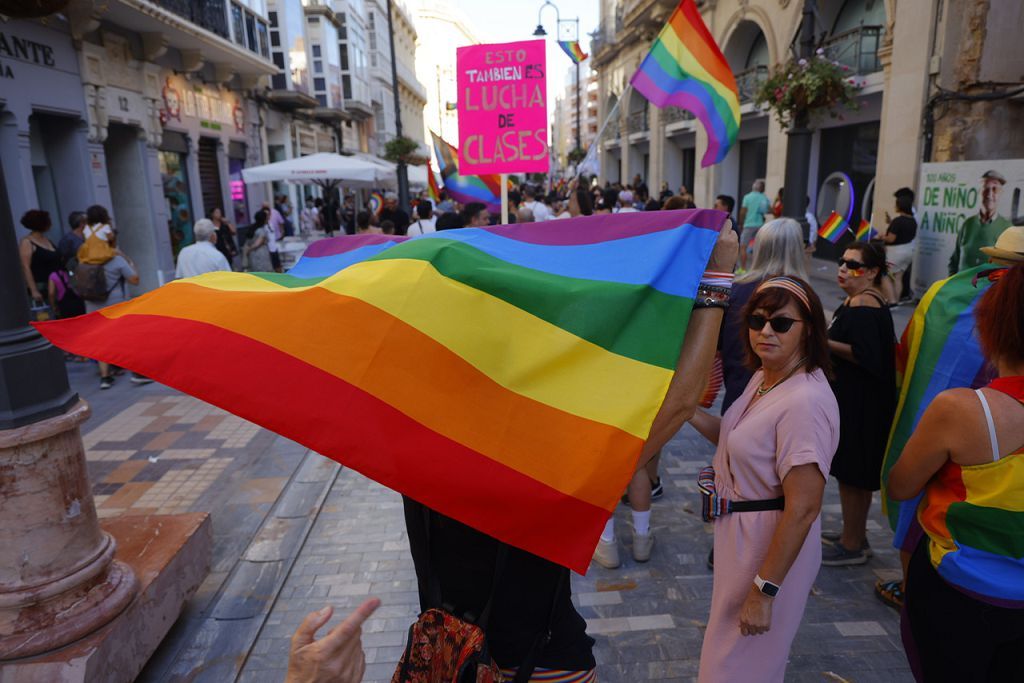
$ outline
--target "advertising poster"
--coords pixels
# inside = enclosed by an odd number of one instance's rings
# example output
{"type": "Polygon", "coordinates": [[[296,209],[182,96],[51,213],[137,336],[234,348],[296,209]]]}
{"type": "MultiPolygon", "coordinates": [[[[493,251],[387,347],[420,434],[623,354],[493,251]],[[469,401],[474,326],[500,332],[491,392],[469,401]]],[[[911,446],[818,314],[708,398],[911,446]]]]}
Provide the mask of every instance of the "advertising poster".
{"type": "Polygon", "coordinates": [[[459,173],[464,175],[545,172],[549,170],[547,126],[545,43],[542,39],[509,43],[473,45],[457,49],[457,68],[459,139],[459,173]]]}
{"type": "Polygon", "coordinates": [[[922,164],[917,203],[918,229],[913,267],[914,290],[921,293],[932,283],[959,271],[987,261],[987,257],[979,251],[981,247],[993,245],[1001,232],[1015,223],[1024,225],[1024,159],[983,161],[930,163],[922,164]]]}

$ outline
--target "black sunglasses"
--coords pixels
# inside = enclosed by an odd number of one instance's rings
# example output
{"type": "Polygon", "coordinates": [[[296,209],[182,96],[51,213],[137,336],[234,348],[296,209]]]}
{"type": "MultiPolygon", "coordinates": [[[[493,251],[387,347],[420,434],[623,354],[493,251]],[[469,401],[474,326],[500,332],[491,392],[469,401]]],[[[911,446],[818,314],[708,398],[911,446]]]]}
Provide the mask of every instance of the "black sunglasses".
{"type": "Polygon", "coordinates": [[[853,270],[865,268],[865,264],[858,261],[840,258],[837,263],[841,266],[845,265],[849,270],[853,270]]]}
{"type": "Polygon", "coordinates": [[[796,323],[805,321],[781,316],[770,318],[757,314],[751,314],[747,316],[747,323],[749,328],[754,331],[762,331],[767,322],[775,332],[780,334],[788,332],[792,327],[796,323]]]}

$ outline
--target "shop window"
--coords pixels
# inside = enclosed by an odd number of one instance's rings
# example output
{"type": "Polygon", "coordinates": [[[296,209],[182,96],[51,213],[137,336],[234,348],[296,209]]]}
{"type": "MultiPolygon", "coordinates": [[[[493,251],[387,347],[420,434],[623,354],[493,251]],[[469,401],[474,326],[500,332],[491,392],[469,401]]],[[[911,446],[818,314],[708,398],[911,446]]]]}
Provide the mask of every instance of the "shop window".
{"type": "Polygon", "coordinates": [[[181,248],[193,241],[192,231],[193,217],[185,163],[186,154],[177,151],[159,150],[158,157],[164,195],[168,217],[168,228],[174,256],[176,257],[181,248]]]}
{"type": "Polygon", "coordinates": [[[245,143],[232,141],[229,145],[229,156],[228,160],[229,172],[229,187],[232,205],[232,213],[235,226],[242,226],[250,223],[246,186],[242,178],[241,172],[245,165],[245,143]]]}

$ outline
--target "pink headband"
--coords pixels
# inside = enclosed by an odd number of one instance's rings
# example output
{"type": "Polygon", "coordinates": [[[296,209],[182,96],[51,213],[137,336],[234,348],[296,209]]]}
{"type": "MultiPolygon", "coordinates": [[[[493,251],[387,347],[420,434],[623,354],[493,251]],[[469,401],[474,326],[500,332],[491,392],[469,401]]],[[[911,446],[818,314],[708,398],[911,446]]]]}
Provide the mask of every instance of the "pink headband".
{"type": "Polygon", "coordinates": [[[801,301],[808,313],[810,313],[811,309],[808,296],[803,286],[799,282],[788,277],[782,276],[768,279],[762,282],[755,291],[755,294],[769,288],[778,288],[783,289],[791,293],[801,301]]]}

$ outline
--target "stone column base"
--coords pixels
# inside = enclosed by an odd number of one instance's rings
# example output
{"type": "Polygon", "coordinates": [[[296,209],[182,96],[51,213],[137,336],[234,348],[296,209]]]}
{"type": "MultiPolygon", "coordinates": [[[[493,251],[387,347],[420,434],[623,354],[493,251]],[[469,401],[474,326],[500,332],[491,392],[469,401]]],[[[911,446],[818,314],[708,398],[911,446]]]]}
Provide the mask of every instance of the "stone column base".
{"type": "Polygon", "coordinates": [[[110,623],[85,637],[62,648],[33,657],[4,661],[0,667],[0,683],[71,683],[101,681],[105,683],[132,683],[180,614],[186,601],[195,593],[209,571],[212,549],[212,530],[209,515],[205,513],[188,513],[177,515],[123,516],[100,521],[102,528],[115,539],[117,547],[112,572],[123,562],[137,578],[139,586],[135,599],[110,623]]]}

